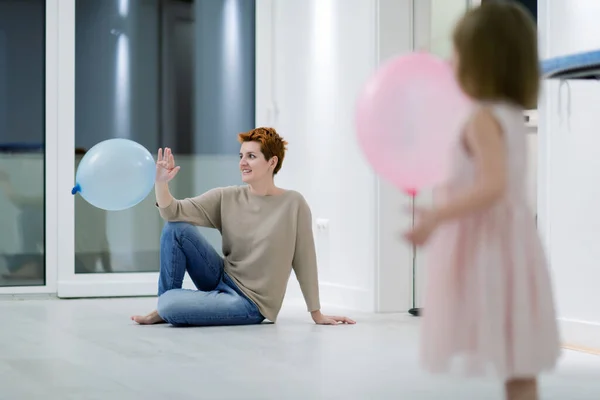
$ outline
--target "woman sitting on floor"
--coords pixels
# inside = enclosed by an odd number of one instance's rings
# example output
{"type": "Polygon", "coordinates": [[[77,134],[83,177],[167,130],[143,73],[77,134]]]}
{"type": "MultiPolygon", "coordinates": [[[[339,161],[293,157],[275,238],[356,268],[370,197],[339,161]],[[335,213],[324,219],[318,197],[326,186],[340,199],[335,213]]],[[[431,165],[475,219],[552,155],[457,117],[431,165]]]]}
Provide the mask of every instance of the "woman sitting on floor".
{"type": "Polygon", "coordinates": [[[317,266],[310,207],[300,193],[275,187],[274,176],[281,168],[287,144],[273,128],[258,128],[238,136],[241,145],[239,166],[244,186],[232,186],[213,189],[197,197],[180,200],[174,199],[169,190],[168,183],[180,171],[169,148],[159,150],[155,187],[158,211],[167,222],[162,232],[160,270],[157,310],[145,316],[133,316],[133,320],[141,324],[168,323],[179,326],[235,325],[259,324],[266,319],[275,322],[280,311],[292,268],[297,277],[309,311],[315,324],[332,325],[342,323],[355,324],[350,318],[324,315],[320,310],[317,266]],[[215,228],[223,235],[223,259],[200,233],[196,226],[215,228]],[[198,290],[181,289],[186,270],[198,290]]]}

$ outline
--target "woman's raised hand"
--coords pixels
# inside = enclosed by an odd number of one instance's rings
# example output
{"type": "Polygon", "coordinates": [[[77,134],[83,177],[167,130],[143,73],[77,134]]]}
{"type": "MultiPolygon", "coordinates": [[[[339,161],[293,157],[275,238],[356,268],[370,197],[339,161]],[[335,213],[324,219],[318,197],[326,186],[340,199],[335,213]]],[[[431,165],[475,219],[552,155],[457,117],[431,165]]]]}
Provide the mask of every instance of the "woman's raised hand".
{"type": "Polygon", "coordinates": [[[166,183],[173,179],[179,171],[181,167],[175,166],[175,162],[170,148],[165,148],[164,151],[161,147],[158,151],[158,154],[156,166],[156,176],[155,181],[158,183],[166,183]]]}

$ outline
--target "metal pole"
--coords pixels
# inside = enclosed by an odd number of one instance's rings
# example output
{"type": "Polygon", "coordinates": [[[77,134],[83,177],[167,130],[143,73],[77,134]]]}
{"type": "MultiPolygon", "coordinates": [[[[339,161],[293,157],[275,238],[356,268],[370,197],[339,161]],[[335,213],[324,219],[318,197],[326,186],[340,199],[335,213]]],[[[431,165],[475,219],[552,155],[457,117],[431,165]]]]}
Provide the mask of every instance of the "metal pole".
{"type": "MultiPolygon", "coordinates": [[[[421,308],[416,307],[416,272],[417,264],[416,266],[417,256],[417,248],[413,243],[412,274],[412,307],[409,311],[409,314],[416,316],[421,316],[421,308]]],[[[411,195],[412,215],[412,230],[415,226],[415,200],[416,194],[411,195]]]]}

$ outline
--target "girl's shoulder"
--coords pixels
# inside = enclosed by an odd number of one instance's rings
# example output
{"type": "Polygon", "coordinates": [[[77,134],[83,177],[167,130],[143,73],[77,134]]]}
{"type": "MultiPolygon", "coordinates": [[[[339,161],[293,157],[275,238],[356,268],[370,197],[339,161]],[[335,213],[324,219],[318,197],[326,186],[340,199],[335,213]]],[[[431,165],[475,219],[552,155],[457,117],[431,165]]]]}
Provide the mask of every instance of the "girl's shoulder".
{"type": "Polygon", "coordinates": [[[513,103],[506,101],[489,101],[485,102],[479,102],[475,104],[474,111],[474,115],[482,113],[485,113],[501,122],[506,119],[514,120],[515,118],[524,123],[524,111],[522,107],[513,103]]]}
{"type": "Polygon", "coordinates": [[[467,125],[471,127],[475,126],[488,125],[493,123],[500,127],[502,131],[511,131],[518,127],[525,126],[524,110],[519,106],[509,102],[497,101],[489,101],[485,102],[479,102],[475,103],[467,125]]]}

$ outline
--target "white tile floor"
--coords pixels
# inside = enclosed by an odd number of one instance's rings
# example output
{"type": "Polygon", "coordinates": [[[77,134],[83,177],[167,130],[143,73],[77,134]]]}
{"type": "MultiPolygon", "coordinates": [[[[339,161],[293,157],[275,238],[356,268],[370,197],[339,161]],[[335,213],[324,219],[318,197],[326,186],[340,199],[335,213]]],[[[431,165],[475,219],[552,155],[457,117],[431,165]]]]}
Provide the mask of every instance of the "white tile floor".
{"type": "MultiPolygon", "coordinates": [[[[419,369],[416,354],[418,320],[408,316],[350,313],[359,321],[356,326],[316,327],[301,306],[286,305],[277,324],[245,327],[197,328],[174,328],[164,325],[145,327],[133,325],[128,318],[133,313],[142,313],[152,309],[155,299],[73,300],[27,300],[19,301],[0,299],[0,400],[55,399],[81,400],[102,399],[123,399],[298,400],[337,399],[403,400],[456,399],[501,400],[500,384],[486,380],[467,381],[429,376],[419,369]]],[[[542,399],[571,400],[600,399],[600,357],[566,351],[559,371],[542,379],[542,399]]]]}

